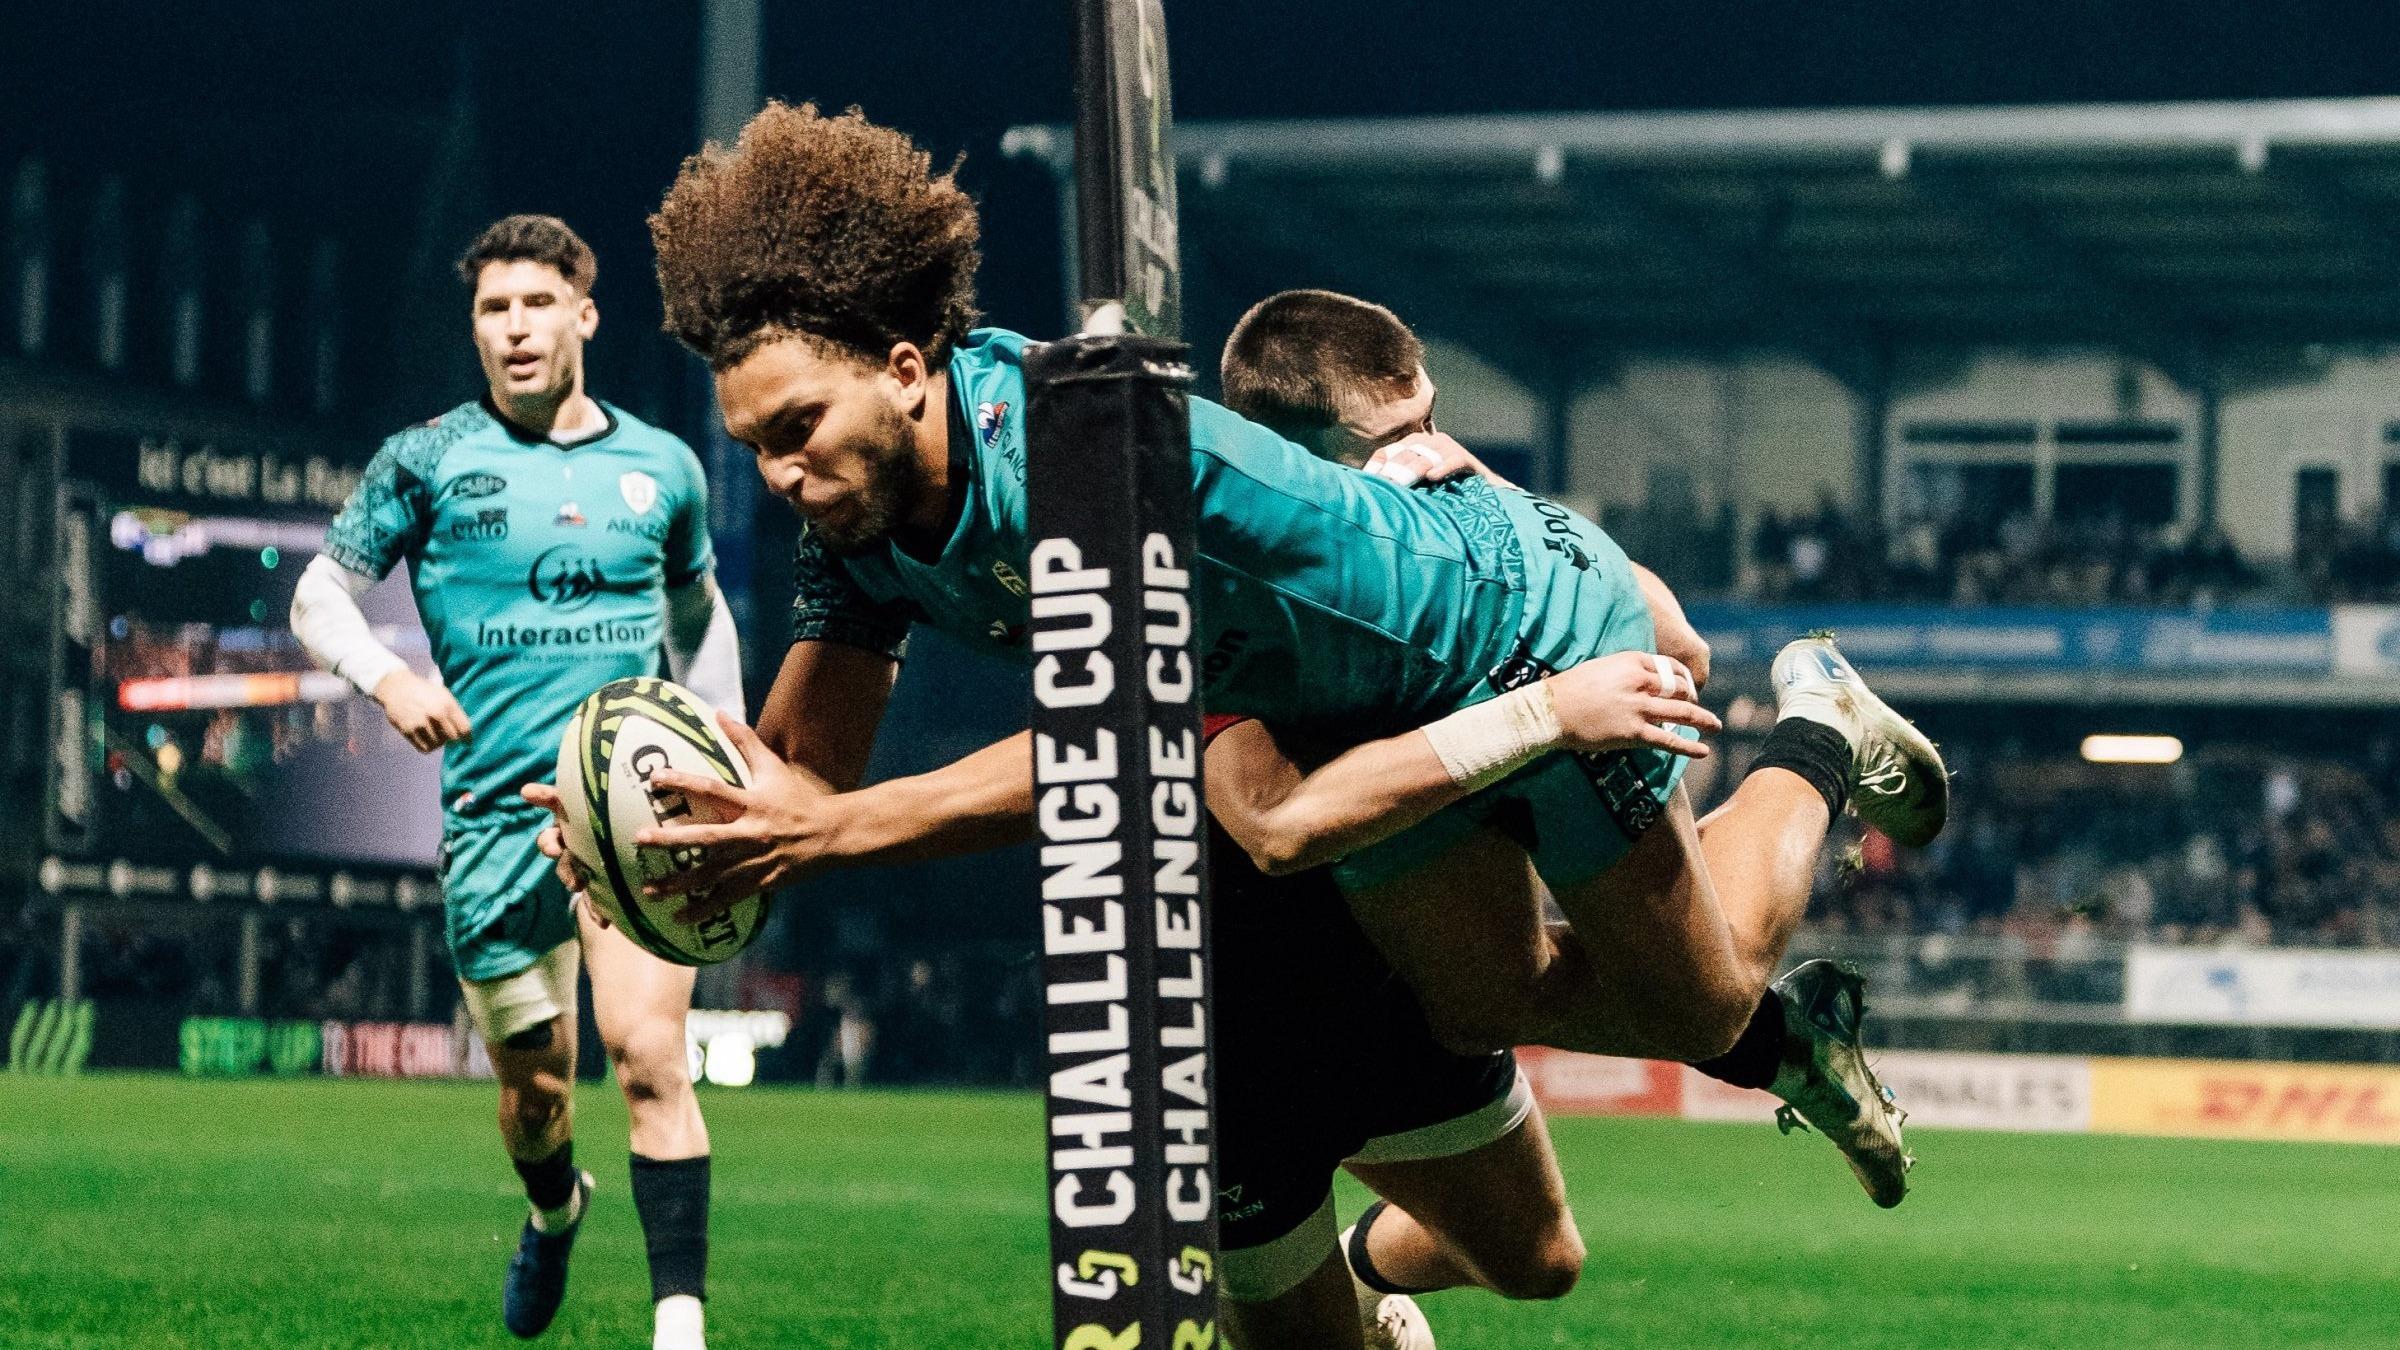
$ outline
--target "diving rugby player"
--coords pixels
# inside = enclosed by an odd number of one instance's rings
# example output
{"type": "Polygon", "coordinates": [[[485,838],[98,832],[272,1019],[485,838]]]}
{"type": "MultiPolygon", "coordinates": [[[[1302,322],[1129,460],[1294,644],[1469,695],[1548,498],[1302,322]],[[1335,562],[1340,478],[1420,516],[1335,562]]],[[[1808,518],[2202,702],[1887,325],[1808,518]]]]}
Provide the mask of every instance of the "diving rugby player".
{"type": "MultiPolygon", "coordinates": [[[[1352,742],[1440,722],[1432,748],[1462,799],[1335,864],[1346,891],[1416,903],[1414,891],[1516,912],[1544,882],[1585,933],[1631,934],[1627,950],[1578,948],[1608,979],[1556,962],[1496,991],[1420,987],[1438,1031],[1461,1049],[1541,1042],[1600,1052],[1703,1061],[1730,1050],[1761,1005],[1754,964],[1740,958],[1679,782],[1682,758],[1651,747],[1583,756],[1564,753],[1542,675],[1612,651],[1651,649],[1651,619],[1622,552],[1595,527],[1545,501],[1469,478],[1414,492],[1326,462],[1205,400],[1189,400],[1203,646],[1227,655],[1204,690],[1212,712],[1246,714],[1352,742]]],[[[797,556],[796,638],[762,715],[778,751],[838,788],[857,784],[909,624],[930,621],[961,638],[1022,656],[1026,629],[1022,337],[971,327],[977,227],[974,205],[903,136],[851,115],[770,105],[735,145],[690,159],[652,222],[668,328],[711,363],[729,431],[754,450],[767,485],[808,520],[797,556]]],[[[1947,782],[1931,744],[1881,704],[1830,647],[1820,642],[1779,661],[1786,705],[1810,697],[1831,722],[1797,718],[1779,748],[1827,817],[1860,782],[1859,814],[1901,843],[1923,843],[1947,817],[1947,782]]],[[[747,816],[708,834],[721,856],[673,881],[685,889],[774,885],[810,851],[799,774],[747,794],[747,816]]],[[[1032,807],[1026,782],[997,818],[958,827],[1020,830],[1032,807]]],[[[1026,762],[1025,739],[991,751],[1026,762]]]]}

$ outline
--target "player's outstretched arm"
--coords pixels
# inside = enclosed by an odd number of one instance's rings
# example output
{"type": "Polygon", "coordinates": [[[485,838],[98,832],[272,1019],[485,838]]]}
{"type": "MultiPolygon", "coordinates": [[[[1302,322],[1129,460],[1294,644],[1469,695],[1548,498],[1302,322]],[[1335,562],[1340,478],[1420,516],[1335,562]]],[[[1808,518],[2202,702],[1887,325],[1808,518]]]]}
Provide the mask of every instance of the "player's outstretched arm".
{"type": "Polygon", "coordinates": [[[1551,751],[1647,748],[1694,758],[1707,757],[1708,748],[1669,729],[1677,724],[1713,734],[1722,722],[1697,702],[1697,687],[1689,671],[1671,658],[1628,652],[1600,658],[1442,719],[1419,730],[1349,748],[1312,769],[1264,724],[1245,722],[1222,732],[1210,746],[1206,777],[1209,805],[1217,820],[1263,871],[1279,875],[1323,865],[1399,832],[1551,751]]]}
{"type": "MultiPolygon", "coordinates": [[[[666,845],[720,844],[700,867],[676,875],[674,890],[706,894],[713,887],[756,882],[747,889],[721,892],[736,898],[796,878],[795,867],[814,856],[809,843],[822,835],[820,804],[863,779],[896,673],[897,660],[889,654],[843,643],[811,639],[793,643],[768,695],[755,733],[735,717],[724,722],[751,767],[753,784],[731,800],[722,781],[663,772],[652,780],[657,786],[680,788],[740,818],[708,828],[706,839],[692,839],[678,831],[664,838],[666,845]]],[[[556,861],[562,880],[573,890],[584,884],[566,850],[557,820],[539,835],[540,850],[556,861]]],[[[559,794],[546,784],[531,784],[521,790],[526,801],[559,812],[559,794]]],[[[637,842],[659,842],[652,831],[637,842]]]]}
{"type": "MultiPolygon", "coordinates": [[[[739,896],[836,868],[956,856],[1002,847],[1031,836],[1033,819],[1031,734],[1020,733],[929,773],[893,779],[851,792],[835,793],[813,776],[786,782],[789,772],[747,729],[731,723],[726,728],[747,755],[754,782],[747,790],[705,778],[662,771],[652,781],[717,804],[720,814],[740,813],[725,823],[649,827],[634,835],[637,845],[708,848],[707,861],[657,882],[649,893],[739,896]]],[[[686,922],[706,917],[711,905],[699,901],[686,909],[686,922]]]]}
{"type": "Polygon", "coordinates": [[[757,725],[758,738],[782,761],[801,767],[841,792],[853,789],[864,779],[878,728],[886,710],[898,669],[898,660],[884,653],[840,642],[805,640],[793,642],[763,703],[757,725]]]}

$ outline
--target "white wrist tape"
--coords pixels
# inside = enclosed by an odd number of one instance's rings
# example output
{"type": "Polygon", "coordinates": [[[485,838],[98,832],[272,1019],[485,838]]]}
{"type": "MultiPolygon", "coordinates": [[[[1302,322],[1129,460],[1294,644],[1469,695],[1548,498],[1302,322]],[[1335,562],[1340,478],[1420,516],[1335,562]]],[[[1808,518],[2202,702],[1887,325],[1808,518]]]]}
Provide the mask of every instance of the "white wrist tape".
{"type": "Polygon", "coordinates": [[[1563,736],[1548,682],[1540,680],[1485,702],[1449,715],[1422,729],[1453,780],[1473,792],[1497,782],[1538,757],[1555,749],[1563,736]]]}
{"type": "MultiPolygon", "coordinates": [[[[1687,681],[1678,663],[1663,654],[1652,653],[1653,668],[1660,685],[1658,696],[1671,699],[1686,697],[1685,688],[1687,681]]],[[[1697,691],[1693,688],[1690,695],[1696,700],[1697,691]]]]}

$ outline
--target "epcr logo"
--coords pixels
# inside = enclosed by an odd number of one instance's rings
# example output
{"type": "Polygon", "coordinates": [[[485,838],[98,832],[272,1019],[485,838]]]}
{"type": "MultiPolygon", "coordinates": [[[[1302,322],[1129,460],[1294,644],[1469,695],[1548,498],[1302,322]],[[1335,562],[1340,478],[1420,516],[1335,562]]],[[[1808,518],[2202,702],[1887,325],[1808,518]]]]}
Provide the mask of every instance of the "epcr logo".
{"type": "Polygon", "coordinates": [[[529,570],[527,585],[532,596],[559,609],[571,611],[585,606],[606,585],[600,564],[594,559],[574,554],[570,545],[556,545],[539,555],[529,570]]]}

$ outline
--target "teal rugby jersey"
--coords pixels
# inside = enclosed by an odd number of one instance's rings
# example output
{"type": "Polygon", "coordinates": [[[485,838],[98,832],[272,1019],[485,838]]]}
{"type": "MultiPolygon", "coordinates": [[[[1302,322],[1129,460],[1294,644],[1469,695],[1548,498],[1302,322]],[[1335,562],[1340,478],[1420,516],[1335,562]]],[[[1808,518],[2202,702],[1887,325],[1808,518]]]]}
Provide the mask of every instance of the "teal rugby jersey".
{"type": "Polygon", "coordinates": [[[379,578],[406,559],[417,605],[443,678],[473,724],[473,738],[445,748],[443,796],[453,816],[513,807],[524,783],[551,781],[564,724],[585,695],[612,679],[659,672],[665,621],[664,588],[692,584],[712,567],[705,481],[696,456],[680,439],[603,403],[608,427],[595,438],[563,446],[516,429],[481,402],[471,402],[386,440],[329,532],[326,553],[345,568],[379,578]]]}
{"type": "MultiPolygon", "coordinates": [[[[1623,553],[1598,530],[1545,501],[1471,480],[1412,490],[1320,459],[1210,402],[1189,400],[1199,551],[1195,587],[1208,711],[1305,722],[1337,734],[1388,735],[1490,695],[1534,667],[1561,668],[1601,652],[1651,646],[1651,623],[1623,553]]],[[[837,556],[805,529],[796,555],[794,639],[837,641],[897,655],[911,621],[1024,658],[1027,621],[1023,337],[989,328],[975,332],[950,360],[953,480],[959,518],[938,557],[920,559],[889,541],[837,556]]]]}

